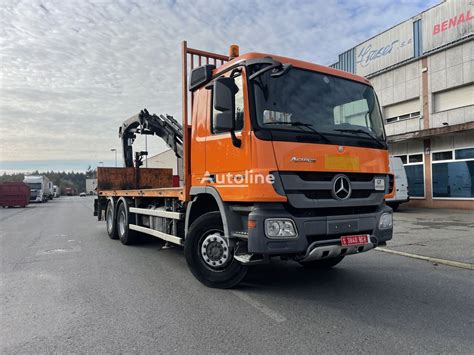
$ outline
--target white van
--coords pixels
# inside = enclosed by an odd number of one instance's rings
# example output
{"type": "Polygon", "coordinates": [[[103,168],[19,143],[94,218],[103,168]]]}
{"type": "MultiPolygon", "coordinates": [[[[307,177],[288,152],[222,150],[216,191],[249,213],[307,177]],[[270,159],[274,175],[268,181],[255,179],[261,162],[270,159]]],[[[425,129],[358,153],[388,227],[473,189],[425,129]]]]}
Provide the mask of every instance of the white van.
{"type": "Polygon", "coordinates": [[[395,194],[393,198],[385,200],[387,204],[395,211],[397,210],[400,204],[409,201],[407,176],[405,170],[402,160],[398,157],[390,157],[389,160],[391,173],[394,175],[394,182],[395,194]]]}

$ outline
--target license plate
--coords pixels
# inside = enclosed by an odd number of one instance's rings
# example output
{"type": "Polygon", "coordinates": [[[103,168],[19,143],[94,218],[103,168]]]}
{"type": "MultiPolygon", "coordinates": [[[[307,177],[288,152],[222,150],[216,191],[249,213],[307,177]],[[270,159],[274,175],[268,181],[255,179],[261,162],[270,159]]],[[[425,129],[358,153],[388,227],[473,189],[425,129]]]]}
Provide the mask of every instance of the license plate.
{"type": "Polygon", "coordinates": [[[364,245],[369,243],[369,235],[351,235],[349,236],[342,236],[341,239],[341,245],[343,246],[360,245],[364,245]]]}

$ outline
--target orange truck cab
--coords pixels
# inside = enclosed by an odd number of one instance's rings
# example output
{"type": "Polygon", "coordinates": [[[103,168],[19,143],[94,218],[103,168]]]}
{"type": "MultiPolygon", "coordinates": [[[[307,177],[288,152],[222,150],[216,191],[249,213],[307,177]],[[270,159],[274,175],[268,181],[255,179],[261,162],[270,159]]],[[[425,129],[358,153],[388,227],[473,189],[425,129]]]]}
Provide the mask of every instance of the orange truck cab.
{"type": "MultiPolygon", "coordinates": [[[[174,229],[184,247],[187,262],[194,275],[204,284],[214,287],[231,287],[240,282],[245,275],[247,265],[266,261],[275,256],[298,261],[307,268],[328,268],[337,264],[346,256],[368,251],[392,238],[392,210],[384,204],[384,196],[389,193],[389,167],[388,152],[381,112],[374,89],[365,78],[334,69],[289,58],[259,53],[238,54],[234,46],[229,60],[218,67],[212,64],[200,65],[191,71],[188,87],[186,75],[183,82],[190,92],[191,116],[187,116],[187,93],[184,98],[183,119],[184,142],[183,157],[183,191],[177,211],[184,215],[183,231],[174,229]]],[[[131,202],[133,214],[145,209],[142,192],[141,202],[131,202]]],[[[141,221],[137,214],[134,230],[144,231],[145,219],[141,221]]]]}

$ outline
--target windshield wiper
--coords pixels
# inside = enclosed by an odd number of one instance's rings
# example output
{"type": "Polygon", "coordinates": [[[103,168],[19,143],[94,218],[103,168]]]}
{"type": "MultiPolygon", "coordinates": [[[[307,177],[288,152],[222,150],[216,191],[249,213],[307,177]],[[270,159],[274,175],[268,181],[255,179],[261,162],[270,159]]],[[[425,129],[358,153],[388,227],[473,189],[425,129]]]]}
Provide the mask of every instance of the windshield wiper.
{"type": "Polygon", "coordinates": [[[351,133],[355,134],[360,133],[364,134],[370,138],[380,146],[378,147],[386,148],[386,147],[385,143],[384,143],[370,133],[365,131],[361,129],[334,129],[335,131],[351,133]]]}
{"type": "Polygon", "coordinates": [[[265,123],[265,125],[278,124],[289,125],[299,127],[305,127],[309,129],[312,132],[316,134],[328,143],[332,143],[325,135],[319,132],[315,129],[314,129],[312,124],[297,121],[293,122],[278,121],[275,121],[271,122],[265,123]]]}
{"type": "Polygon", "coordinates": [[[256,78],[260,76],[266,72],[270,70],[272,71],[270,75],[272,77],[279,77],[285,74],[292,68],[292,64],[283,64],[279,62],[275,61],[274,63],[264,67],[251,75],[250,74],[249,80],[251,81],[256,78]]]}

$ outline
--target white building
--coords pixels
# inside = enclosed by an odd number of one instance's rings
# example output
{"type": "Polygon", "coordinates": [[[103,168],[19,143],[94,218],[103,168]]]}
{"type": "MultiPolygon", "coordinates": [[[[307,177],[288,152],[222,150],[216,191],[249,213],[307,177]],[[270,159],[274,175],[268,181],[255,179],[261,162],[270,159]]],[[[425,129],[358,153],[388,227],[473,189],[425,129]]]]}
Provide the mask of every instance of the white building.
{"type": "Polygon", "coordinates": [[[333,67],[365,76],[374,84],[383,111],[391,155],[402,157],[407,172],[412,206],[460,208],[474,209],[474,33],[473,29],[474,15],[474,2],[467,0],[447,0],[371,38],[357,46],[339,55],[339,61],[333,67]]]}
{"type": "Polygon", "coordinates": [[[173,175],[178,175],[177,164],[177,159],[175,154],[172,149],[168,149],[158,154],[148,158],[145,160],[142,167],[155,168],[169,168],[173,169],[173,175]]]}

